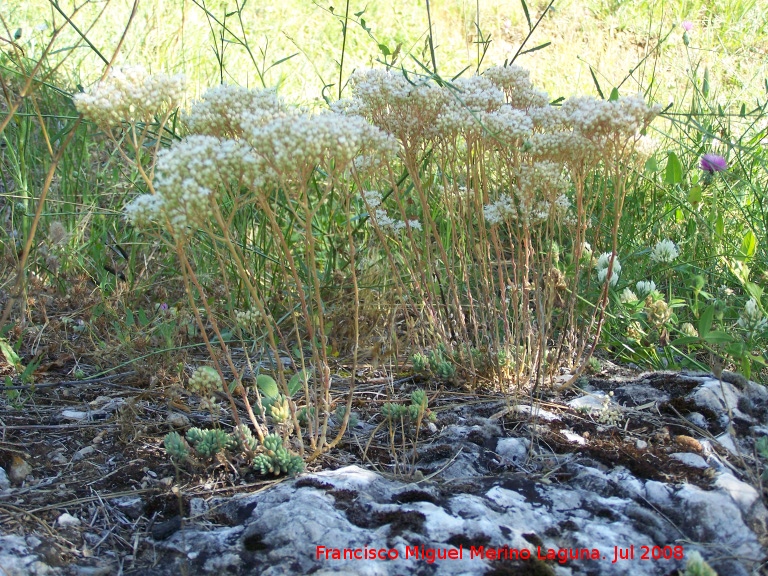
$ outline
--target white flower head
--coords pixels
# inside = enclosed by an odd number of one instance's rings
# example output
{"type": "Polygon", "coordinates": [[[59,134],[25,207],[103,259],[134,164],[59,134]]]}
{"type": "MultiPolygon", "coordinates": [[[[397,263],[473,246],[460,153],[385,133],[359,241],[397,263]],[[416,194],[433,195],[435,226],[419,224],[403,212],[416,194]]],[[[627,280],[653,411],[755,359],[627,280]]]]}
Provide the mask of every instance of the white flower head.
{"type": "Polygon", "coordinates": [[[618,256],[610,252],[602,253],[596,262],[596,268],[599,282],[601,283],[605,281],[608,274],[608,270],[611,260],[612,255],[613,257],[613,265],[609,282],[611,286],[615,286],[618,282],[619,276],[621,272],[621,265],[618,256]]]}
{"type": "Polygon", "coordinates": [[[657,243],[651,253],[651,260],[661,263],[672,263],[679,255],[679,251],[676,245],[668,238],[657,243]]]}
{"type": "Polygon", "coordinates": [[[637,295],[627,286],[621,293],[620,298],[621,303],[630,303],[638,301],[637,295]]]}
{"type": "Polygon", "coordinates": [[[639,296],[644,297],[656,290],[656,284],[651,280],[647,281],[641,281],[637,282],[636,287],[637,292],[639,296]]]}
{"type": "Polygon", "coordinates": [[[764,331],[768,326],[768,321],[759,307],[757,301],[752,297],[746,304],[737,322],[738,325],[742,328],[753,334],[764,331]]]}

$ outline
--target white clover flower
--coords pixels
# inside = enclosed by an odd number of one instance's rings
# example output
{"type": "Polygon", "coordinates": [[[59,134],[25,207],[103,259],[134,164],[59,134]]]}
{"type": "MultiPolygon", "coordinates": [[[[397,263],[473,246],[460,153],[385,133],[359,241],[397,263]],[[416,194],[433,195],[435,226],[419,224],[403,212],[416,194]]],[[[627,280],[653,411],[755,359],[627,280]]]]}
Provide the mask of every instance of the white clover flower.
{"type": "Polygon", "coordinates": [[[651,260],[661,263],[671,263],[678,257],[679,251],[675,244],[671,240],[665,239],[657,243],[651,253],[651,260]]]}
{"type": "Polygon", "coordinates": [[[596,268],[599,282],[603,283],[606,279],[608,275],[608,270],[611,260],[612,255],[613,257],[613,265],[609,282],[611,286],[615,286],[618,282],[621,271],[621,266],[617,255],[614,256],[613,253],[606,252],[606,253],[601,254],[597,261],[595,268],[596,268]]]}
{"type": "Polygon", "coordinates": [[[638,301],[638,297],[628,286],[621,292],[620,299],[621,303],[630,303],[638,301]]]}
{"type": "Polygon", "coordinates": [[[656,284],[651,280],[649,281],[640,281],[636,283],[636,289],[639,296],[644,297],[656,290],[656,284]]]}
{"type": "MultiPolygon", "coordinates": [[[[614,268],[611,273],[610,282],[610,286],[615,286],[618,282],[619,276],[619,272],[614,268]]],[[[603,268],[605,269],[598,270],[598,280],[601,284],[604,282],[607,276],[608,272],[608,268],[603,268]]]]}
{"type": "Polygon", "coordinates": [[[760,309],[757,302],[754,298],[750,298],[747,302],[737,322],[738,325],[752,334],[759,333],[765,330],[768,325],[768,319],[765,318],[763,313],[760,309]]]}

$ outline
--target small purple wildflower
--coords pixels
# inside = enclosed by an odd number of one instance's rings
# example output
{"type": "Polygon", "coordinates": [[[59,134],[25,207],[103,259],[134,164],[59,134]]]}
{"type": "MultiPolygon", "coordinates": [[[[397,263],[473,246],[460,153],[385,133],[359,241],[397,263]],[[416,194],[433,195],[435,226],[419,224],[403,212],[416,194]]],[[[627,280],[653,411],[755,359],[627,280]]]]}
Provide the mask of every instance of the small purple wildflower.
{"type": "Polygon", "coordinates": [[[159,307],[159,311],[161,312],[165,312],[168,311],[169,307],[167,303],[163,302],[159,307]]]}
{"type": "Polygon", "coordinates": [[[704,154],[701,159],[700,164],[700,168],[704,171],[711,173],[723,171],[728,168],[727,162],[723,157],[716,154],[704,154]]]}
{"type": "Polygon", "coordinates": [[[685,32],[690,32],[693,28],[693,22],[686,20],[681,23],[681,26],[685,32]]]}

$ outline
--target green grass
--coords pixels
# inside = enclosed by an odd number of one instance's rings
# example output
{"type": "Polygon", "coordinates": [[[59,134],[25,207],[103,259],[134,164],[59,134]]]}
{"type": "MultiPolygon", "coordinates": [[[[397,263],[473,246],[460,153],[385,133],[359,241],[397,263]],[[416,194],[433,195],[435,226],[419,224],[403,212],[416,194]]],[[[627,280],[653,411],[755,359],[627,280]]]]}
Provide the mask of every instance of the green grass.
{"type": "MultiPolygon", "coordinates": [[[[672,348],[661,345],[677,338],[683,321],[697,326],[709,303],[715,307],[714,324],[754,352],[765,346],[764,335],[747,339],[737,323],[746,300],[767,282],[768,166],[765,104],[768,97],[768,6],[758,1],[628,2],[624,1],[556,2],[524,48],[550,45],[522,56],[515,62],[530,69],[533,83],[546,89],[552,99],[579,94],[609,94],[616,86],[622,96],[640,91],[669,109],[649,132],[659,145],[653,162],[632,177],[619,236],[619,252],[624,270],[609,312],[603,343],[610,354],[652,366],[702,366],[716,353],[743,370],[761,370],[757,361],[747,366],[730,342],[692,342],[672,348]],[[624,287],[654,277],[667,302],[681,300],[666,335],[648,328],[645,309],[620,306],[617,295],[624,287]],[[649,249],[665,237],[676,241],[682,255],[666,270],[648,260],[649,249]],[[707,182],[697,166],[702,153],[726,155],[730,169],[707,182]],[[633,343],[623,338],[631,321],[645,326],[646,337],[633,343]],[[685,19],[694,24],[687,47],[679,23],[685,19]],[[671,152],[680,160],[680,174],[668,169],[671,152]],[[705,285],[694,290],[700,276],[705,285]]],[[[346,82],[353,70],[378,66],[400,47],[397,63],[415,71],[430,61],[427,18],[423,3],[354,2],[333,5],[304,2],[250,2],[239,12],[234,2],[206,2],[205,9],[189,0],[141,3],[116,62],[143,65],[152,71],[185,72],[190,101],[217,82],[276,87],[287,101],[319,109],[340,95],[350,95],[346,82]]],[[[152,316],[159,302],[181,302],[179,271],[173,257],[123,223],[122,206],[147,187],[96,128],[83,122],[61,157],[38,223],[29,268],[63,292],[72,279],[86,277],[103,298],[114,301],[97,309],[98,324],[113,327],[115,347],[126,352],[144,336],[149,347],[161,331],[156,324],[126,320],[127,312],[152,316]],[[46,236],[53,222],[62,222],[70,235],[52,261],[46,236]],[[124,276],[130,291],[118,280],[124,276]]],[[[2,10],[3,38],[10,38],[20,29],[17,52],[4,40],[0,62],[5,97],[0,102],[0,122],[17,99],[31,67],[40,58],[55,26],[63,26],[36,78],[40,80],[4,129],[0,163],[3,255],[1,291],[10,290],[13,269],[34,224],[39,196],[54,156],[77,118],[68,94],[89,87],[100,77],[130,17],[129,3],[85,3],[73,16],[71,4],[59,6],[88,40],[88,44],[46,0],[6,3],[2,10]]],[[[475,72],[484,49],[479,39],[490,40],[479,69],[511,59],[530,30],[522,5],[499,1],[473,2],[455,0],[432,5],[437,72],[444,78],[475,72]]],[[[329,218],[317,241],[325,247],[323,280],[333,279],[338,248],[344,244],[343,220],[329,218]]],[[[216,279],[217,265],[212,247],[196,245],[200,277],[216,279]]],[[[170,335],[162,329],[162,346],[183,345],[195,335],[183,331],[170,335]]],[[[262,253],[271,251],[270,239],[242,236],[242,245],[251,240],[262,253]]],[[[541,2],[527,6],[533,24],[547,5],[541,2]]],[[[607,181],[594,181],[594,187],[608,187],[607,181]]],[[[264,260],[254,252],[254,268],[264,260]]],[[[596,233],[608,239],[608,229],[596,233]]]]}

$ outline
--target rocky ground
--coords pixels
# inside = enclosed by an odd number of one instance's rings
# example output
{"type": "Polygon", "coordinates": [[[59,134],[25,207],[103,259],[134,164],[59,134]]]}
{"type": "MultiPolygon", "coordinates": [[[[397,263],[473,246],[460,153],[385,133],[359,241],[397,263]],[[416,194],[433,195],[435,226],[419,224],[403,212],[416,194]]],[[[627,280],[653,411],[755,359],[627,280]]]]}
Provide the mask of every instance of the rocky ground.
{"type": "Polygon", "coordinates": [[[203,470],[175,469],[162,449],[162,436],[173,428],[210,425],[210,416],[177,391],[163,390],[132,375],[39,388],[23,403],[0,400],[0,570],[7,575],[190,574],[500,574],[677,574],[697,551],[722,575],[766,574],[768,521],[756,440],[768,434],[768,389],[726,372],[722,381],[709,374],[600,374],[580,382],[580,387],[535,399],[465,393],[424,382],[436,420],[431,425],[390,435],[378,409],[385,387],[404,399],[418,384],[408,378],[393,383],[375,375],[360,390],[357,425],[348,433],[342,447],[294,479],[265,479],[221,463],[203,470]]]}

